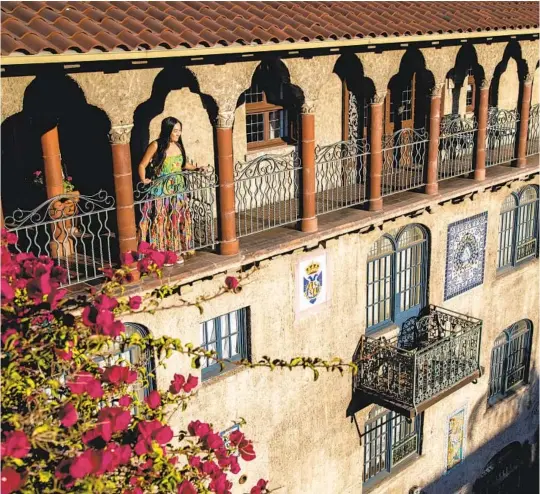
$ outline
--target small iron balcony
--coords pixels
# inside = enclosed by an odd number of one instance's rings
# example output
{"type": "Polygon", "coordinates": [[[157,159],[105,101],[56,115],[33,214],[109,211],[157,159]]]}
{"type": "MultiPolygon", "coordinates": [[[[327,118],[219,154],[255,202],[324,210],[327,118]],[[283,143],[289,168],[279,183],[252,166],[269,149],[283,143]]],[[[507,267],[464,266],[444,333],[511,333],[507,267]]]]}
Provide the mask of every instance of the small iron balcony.
{"type": "Polygon", "coordinates": [[[412,418],[417,414],[480,376],[482,371],[479,364],[482,321],[468,316],[456,313],[432,305],[427,308],[427,314],[421,317],[411,319],[404,324],[399,336],[393,339],[362,337],[355,356],[355,362],[358,366],[358,372],[354,378],[354,392],[360,391],[372,402],[412,418]]]}

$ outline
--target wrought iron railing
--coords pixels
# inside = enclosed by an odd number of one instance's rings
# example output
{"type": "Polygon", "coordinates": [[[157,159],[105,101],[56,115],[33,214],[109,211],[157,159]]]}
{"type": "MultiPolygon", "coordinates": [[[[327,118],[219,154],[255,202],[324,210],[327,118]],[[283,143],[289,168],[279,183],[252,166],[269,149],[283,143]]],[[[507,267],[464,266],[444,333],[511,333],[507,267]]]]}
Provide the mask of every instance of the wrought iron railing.
{"type": "Polygon", "coordinates": [[[438,159],[438,179],[442,180],[467,174],[473,171],[474,149],[474,144],[477,132],[477,124],[474,117],[469,117],[465,118],[458,115],[452,115],[442,119],[441,122],[438,159]]]}
{"type": "Polygon", "coordinates": [[[494,107],[490,107],[488,111],[488,118],[486,134],[486,167],[488,167],[508,162],[515,158],[516,148],[516,139],[519,122],[519,115],[517,110],[505,110],[494,107]]]}
{"type": "Polygon", "coordinates": [[[531,106],[529,115],[528,126],[527,154],[527,156],[539,153],[540,129],[540,105],[536,104],[531,106]]]}
{"type": "Polygon", "coordinates": [[[235,180],[235,192],[237,219],[237,235],[240,237],[295,222],[300,218],[300,210],[299,195],[301,175],[301,165],[297,151],[284,155],[263,155],[247,162],[238,162],[235,166],[234,174],[235,180]]]}
{"type": "Polygon", "coordinates": [[[405,128],[383,137],[383,167],[381,181],[382,195],[385,196],[419,187],[425,184],[424,173],[425,162],[427,158],[428,136],[425,129],[411,129],[405,128]]]}
{"type": "Polygon", "coordinates": [[[364,138],[357,140],[341,141],[327,146],[316,146],[316,181],[317,203],[317,214],[321,214],[360,204],[366,202],[367,161],[369,153],[369,145],[364,138]]]}
{"type": "Polygon", "coordinates": [[[388,402],[407,409],[414,409],[424,402],[429,400],[479,371],[480,345],[482,322],[477,319],[456,313],[434,306],[430,306],[427,315],[409,320],[402,329],[398,337],[391,340],[362,337],[355,358],[359,370],[354,379],[354,389],[378,395],[388,402]]]}
{"type": "Polygon", "coordinates": [[[111,247],[115,245],[114,235],[110,223],[115,221],[115,200],[103,190],[90,196],[71,193],[59,195],[46,201],[33,210],[17,210],[5,219],[6,228],[18,235],[18,242],[14,247],[18,253],[31,253],[50,256],[59,265],[67,270],[66,286],[89,281],[103,277],[103,269],[112,267],[111,247]]]}
{"type": "Polygon", "coordinates": [[[171,250],[178,253],[183,253],[207,247],[214,247],[217,242],[216,226],[217,220],[216,192],[217,180],[213,168],[209,167],[198,171],[186,171],[162,176],[147,184],[139,183],[135,191],[135,207],[139,214],[138,229],[139,241],[145,241],[150,243],[160,250],[171,250]]]}

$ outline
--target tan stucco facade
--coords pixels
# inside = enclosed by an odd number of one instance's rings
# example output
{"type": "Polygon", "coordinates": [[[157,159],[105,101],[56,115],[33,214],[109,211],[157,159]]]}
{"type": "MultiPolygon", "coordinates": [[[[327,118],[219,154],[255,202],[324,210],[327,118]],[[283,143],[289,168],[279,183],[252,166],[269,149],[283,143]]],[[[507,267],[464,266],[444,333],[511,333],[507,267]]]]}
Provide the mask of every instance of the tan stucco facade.
{"type": "MultiPolygon", "coordinates": [[[[300,317],[296,314],[296,265],[307,253],[295,252],[262,262],[259,270],[251,276],[239,295],[227,294],[205,304],[202,316],[196,308],[166,309],[154,315],[143,314],[130,320],[144,324],[156,335],[169,334],[200,345],[200,322],[249,306],[251,357],[254,362],[264,355],[286,359],[301,355],[328,358],[335,356],[350,359],[365,328],[367,255],[372,245],[384,232],[415,223],[428,229],[430,237],[429,303],[481,319],[483,323],[480,363],[485,372],[476,384],[469,384],[431,407],[424,414],[422,454],[405,468],[375,487],[371,492],[405,494],[414,486],[426,487],[428,492],[468,492],[490,458],[512,441],[533,441],[538,410],[533,405],[538,402],[537,362],[539,275],[537,258],[501,275],[496,270],[500,206],[506,196],[527,184],[519,180],[496,192],[480,191],[473,200],[466,198],[462,203],[438,205],[416,218],[400,217],[367,234],[351,234],[332,239],[311,252],[326,252],[329,284],[329,301],[313,314],[300,317]],[[484,284],[444,302],[444,288],[448,224],[487,211],[488,220],[484,284]],[[533,342],[530,384],[521,388],[511,397],[493,406],[486,404],[492,343],[503,330],[522,318],[533,322],[533,342]],[[466,411],[467,435],[465,446],[465,463],[447,474],[445,470],[448,415],[464,406],[466,411]]],[[[345,416],[351,397],[351,377],[322,373],[318,382],[314,383],[310,371],[271,371],[264,369],[243,369],[211,379],[202,385],[191,413],[223,430],[239,417],[247,419],[246,432],[254,438],[259,456],[246,470],[249,478],[267,477],[285,493],[362,493],[363,458],[364,450],[357,428],[362,432],[369,408],[357,413],[354,421],[345,416]]],[[[214,293],[223,281],[223,275],[213,280],[198,282],[185,291],[187,300],[214,293]]],[[[158,375],[159,384],[166,387],[174,372],[193,372],[188,361],[174,359],[158,375]]],[[[178,426],[184,425],[183,417],[178,416],[178,426]]]]}

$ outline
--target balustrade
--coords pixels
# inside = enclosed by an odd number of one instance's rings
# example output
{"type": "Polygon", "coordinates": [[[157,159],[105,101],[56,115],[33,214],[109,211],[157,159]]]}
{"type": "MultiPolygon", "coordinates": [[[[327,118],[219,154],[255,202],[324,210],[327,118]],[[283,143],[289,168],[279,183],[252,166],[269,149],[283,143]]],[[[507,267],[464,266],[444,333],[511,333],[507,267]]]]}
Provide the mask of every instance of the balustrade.
{"type": "Polygon", "coordinates": [[[526,152],[527,156],[533,155],[539,153],[540,129],[540,105],[536,104],[531,106],[529,114],[528,129],[527,146],[527,150],[526,152]]]}
{"type": "Polygon", "coordinates": [[[439,143],[438,164],[438,179],[442,180],[454,177],[465,175],[473,171],[474,152],[474,144],[476,139],[477,129],[477,123],[474,117],[465,118],[458,115],[451,115],[441,119],[441,126],[439,143]]]}
{"type": "Polygon", "coordinates": [[[430,305],[428,314],[418,319],[414,318],[405,323],[398,337],[390,340],[362,337],[355,359],[359,369],[354,379],[354,389],[359,390],[375,397],[378,403],[384,402],[384,406],[402,413],[413,415],[436,401],[438,396],[453,388],[457,388],[478,377],[480,373],[480,345],[482,322],[477,319],[430,305]]]}
{"type": "Polygon", "coordinates": [[[519,122],[519,115],[517,110],[505,110],[494,107],[488,109],[488,117],[486,137],[486,167],[488,167],[508,162],[515,158],[516,154],[516,140],[519,122]]]}

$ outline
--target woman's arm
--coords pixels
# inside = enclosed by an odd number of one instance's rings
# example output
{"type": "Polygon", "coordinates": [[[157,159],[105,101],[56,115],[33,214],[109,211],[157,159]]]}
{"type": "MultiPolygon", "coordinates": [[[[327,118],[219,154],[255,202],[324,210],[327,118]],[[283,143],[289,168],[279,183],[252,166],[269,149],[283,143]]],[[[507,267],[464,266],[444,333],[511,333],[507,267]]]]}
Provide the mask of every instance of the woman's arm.
{"type": "Polygon", "coordinates": [[[140,180],[145,184],[147,184],[151,182],[150,178],[146,178],[146,173],[145,171],[147,167],[156,153],[158,148],[157,141],[153,141],[148,147],[142,159],[138,166],[138,171],[140,180]]]}

